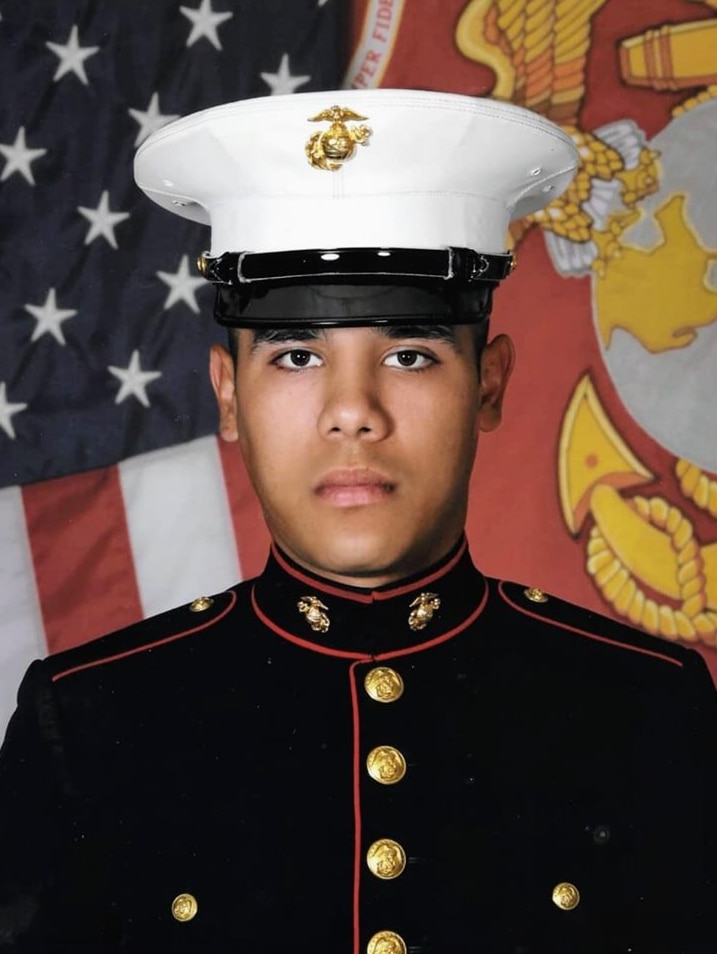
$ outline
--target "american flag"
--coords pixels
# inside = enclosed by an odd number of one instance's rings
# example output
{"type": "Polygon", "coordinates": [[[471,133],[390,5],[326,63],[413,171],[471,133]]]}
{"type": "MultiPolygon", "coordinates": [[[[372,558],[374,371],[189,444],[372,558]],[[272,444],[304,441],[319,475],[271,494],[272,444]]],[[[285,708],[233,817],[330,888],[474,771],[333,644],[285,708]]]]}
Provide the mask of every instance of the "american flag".
{"type": "Polygon", "coordinates": [[[0,6],[0,80],[3,97],[0,133],[0,481],[0,733],[14,705],[15,689],[28,660],[87,640],[253,574],[262,564],[267,537],[234,448],[217,442],[215,409],[205,370],[209,344],[222,336],[210,320],[211,292],[194,268],[194,256],[208,244],[206,230],[157,209],[139,192],[132,179],[133,152],[150,133],[180,116],[227,101],[255,96],[337,88],[347,60],[348,0],[93,0],[4,0],[0,6]]]}

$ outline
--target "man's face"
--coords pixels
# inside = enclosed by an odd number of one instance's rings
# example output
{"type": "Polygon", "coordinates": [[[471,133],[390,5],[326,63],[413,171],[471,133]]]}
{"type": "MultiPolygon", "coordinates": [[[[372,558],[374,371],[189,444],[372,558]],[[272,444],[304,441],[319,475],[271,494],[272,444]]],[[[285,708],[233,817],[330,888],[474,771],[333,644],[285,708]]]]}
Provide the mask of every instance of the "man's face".
{"type": "Polygon", "coordinates": [[[471,328],[460,326],[453,328],[415,329],[345,328],[304,331],[240,332],[236,374],[231,358],[223,348],[213,348],[210,371],[219,402],[222,438],[239,441],[250,477],[261,502],[271,534],[281,548],[303,566],[334,579],[366,586],[387,583],[422,569],[441,558],[458,539],[464,526],[469,482],[479,431],[492,429],[499,422],[501,397],[512,366],[513,352],[509,340],[502,335],[483,350],[479,374],[471,328]]]}

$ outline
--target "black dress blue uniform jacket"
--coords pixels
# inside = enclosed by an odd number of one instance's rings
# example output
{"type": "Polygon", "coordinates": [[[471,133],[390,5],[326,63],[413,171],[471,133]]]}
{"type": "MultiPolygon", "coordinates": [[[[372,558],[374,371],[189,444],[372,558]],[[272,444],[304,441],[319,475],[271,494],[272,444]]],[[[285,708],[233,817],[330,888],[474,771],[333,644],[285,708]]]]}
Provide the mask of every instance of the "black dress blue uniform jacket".
{"type": "Polygon", "coordinates": [[[261,577],[31,666],[0,759],[0,951],[243,954],[363,954],[714,954],[717,949],[717,710],[712,682],[699,653],[646,636],[553,598],[537,603],[522,586],[485,579],[476,571],[463,543],[437,568],[397,586],[368,591],[330,584],[301,570],[275,551],[261,577]]]}

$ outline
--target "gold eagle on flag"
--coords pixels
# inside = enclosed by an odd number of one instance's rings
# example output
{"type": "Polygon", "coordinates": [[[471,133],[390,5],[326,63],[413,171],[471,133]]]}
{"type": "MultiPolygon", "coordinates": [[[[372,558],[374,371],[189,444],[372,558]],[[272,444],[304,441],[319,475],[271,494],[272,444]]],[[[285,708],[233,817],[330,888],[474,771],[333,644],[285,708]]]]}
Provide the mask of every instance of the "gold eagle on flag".
{"type": "Polygon", "coordinates": [[[643,197],[657,190],[658,178],[655,154],[642,143],[631,139],[624,127],[605,127],[605,136],[580,129],[578,118],[584,95],[586,62],[591,40],[591,18],[608,0],[470,0],[456,26],[456,44],[464,56],[493,70],[496,82],[490,96],[529,108],[558,123],[573,139],[580,153],[580,168],[570,188],[547,208],[512,225],[511,234],[517,243],[531,224],[538,224],[549,233],[573,243],[585,243],[593,238],[600,249],[610,240],[599,241],[591,203],[600,204],[600,183],[619,183],[622,205],[631,210],[643,197]]]}

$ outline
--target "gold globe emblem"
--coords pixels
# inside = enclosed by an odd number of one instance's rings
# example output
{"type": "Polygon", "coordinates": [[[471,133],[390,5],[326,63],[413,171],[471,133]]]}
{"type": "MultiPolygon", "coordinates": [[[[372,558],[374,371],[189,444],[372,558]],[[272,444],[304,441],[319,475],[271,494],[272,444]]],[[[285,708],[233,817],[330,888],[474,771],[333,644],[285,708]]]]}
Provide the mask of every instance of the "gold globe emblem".
{"type": "Polygon", "coordinates": [[[336,171],[347,161],[354,156],[357,145],[365,145],[371,134],[370,128],[364,124],[348,127],[347,122],[359,122],[367,118],[349,109],[338,106],[333,106],[308,119],[312,122],[327,121],[331,124],[328,129],[313,135],[306,144],[305,150],[308,161],[314,168],[331,171],[336,171]]]}

